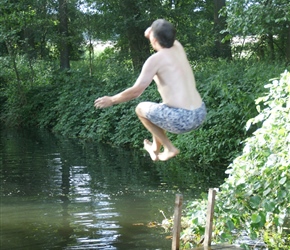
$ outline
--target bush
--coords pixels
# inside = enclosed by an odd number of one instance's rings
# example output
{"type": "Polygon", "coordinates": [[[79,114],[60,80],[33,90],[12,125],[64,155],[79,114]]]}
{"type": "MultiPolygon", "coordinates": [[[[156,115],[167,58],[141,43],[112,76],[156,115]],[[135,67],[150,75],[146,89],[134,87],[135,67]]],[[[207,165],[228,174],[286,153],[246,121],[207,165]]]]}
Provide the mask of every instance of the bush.
{"type": "MultiPolygon", "coordinates": [[[[264,240],[270,249],[288,249],[287,234],[282,228],[290,211],[290,198],[289,194],[290,184],[290,111],[290,73],[285,72],[282,76],[280,80],[273,80],[272,83],[265,86],[269,91],[268,95],[256,99],[257,109],[259,113],[255,118],[251,119],[247,122],[247,127],[260,123],[261,127],[254,132],[252,136],[245,140],[244,145],[243,153],[235,159],[226,172],[229,176],[221,186],[216,199],[215,218],[216,216],[214,238],[216,242],[232,241],[239,236],[242,231],[246,231],[249,236],[253,239],[259,238],[264,240]],[[234,229],[237,235],[232,235],[234,229]]],[[[205,223],[204,218],[206,199],[200,201],[194,201],[188,208],[188,218],[190,225],[184,233],[184,239],[189,239],[188,235],[196,235],[195,240],[203,233],[205,223]]],[[[188,241],[186,245],[190,245],[188,241]]]]}
{"type": "MultiPolygon", "coordinates": [[[[160,98],[155,84],[151,84],[140,97],[132,101],[102,110],[94,110],[93,101],[99,96],[115,94],[134,84],[139,72],[134,72],[129,61],[120,61],[113,50],[107,49],[96,58],[92,70],[93,74],[89,77],[89,67],[86,61],[73,62],[74,69],[66,72],[55,71],[52,66],[44,67],[43,62],[39,62],[34,68],[35,78],[34,82],[30,84],[25,80],[18,84],[11,82],[5,86],[5,94],[2,99],[5,103],[5,108],[2,113],[2,120],[13,126],[32,126],[45,127],[67,136],[96,140],[108,143],[139,148],[143,148],[143,139],[151,136],[136,117],[135,108],[140,101],[147,100],[159,102],[160,98]]],[[[241,143],[251,131],[247,134],[244,128],[247,120],[257,114],[255,109],[254,100],[263,90],[262,86],[268,79],[279,74],[282,67],[278,64],[253,63],[238,61],[229,62],[223,60],[207,61],[193,65],[196,76],[197,86],[206,104],[208,111],[207,120],[200,129],[181,135],[168,134],[173,142],[182,151],[177,157],[202,164],[216,164],[226,166],[241,150],[241,143]]],[[[23,75],[27,75],[27,67],[23,67],[23,75]]],[[[4,79],[9,82],[8,75],[4,79]]],[[[13,73],[9,71],[9,77],[13,73]]]]}
{"type": "Polygon", "coordinates": [[[206,104],[208,112],[206,121],[200,129],[183,135],[173,136],[174,143],[181,149],[181,157],[188,159],[193,159],[197,162],[209,164],[213,163],[228,164],[236,156],[241,152],[242,147],[241,143],[252,131],[245,131],[246,121],[257,114],[254,101],[259,95],[264,92],[264,84],[268,79],[278,76],[283,68],[283,66],[263,63],[247,62],[239,61],[229,62],[222,60],[216,60],[214,61],[208,61],[203,64],[198,64],[194,66],[196,77],[197,86],[206,104]]]}
{"type": "Polygon", "coordinates": [[[46,92],[49,88],[46,87],[51,84],[51,83],[54,66],[53,64],[45,61],[34,61],[34,65],[30,64],[27,58],[23,56],[17,56],[14,62],[8,57],[0,57],[0,67],[3,69],[0,73],[0,81],[1,79],[0,88],[1,88],[0,101],[2,100],[0,114],[0,118],[1,122],[10,126],[29,126],[36,124],[35,119],[36,115],[34,111],[35,106],[31,106],[36,94],[39,94],[34,90],[44,88],[46,92]],[[14,63],[17,71],[13,68],[14,63]]]}

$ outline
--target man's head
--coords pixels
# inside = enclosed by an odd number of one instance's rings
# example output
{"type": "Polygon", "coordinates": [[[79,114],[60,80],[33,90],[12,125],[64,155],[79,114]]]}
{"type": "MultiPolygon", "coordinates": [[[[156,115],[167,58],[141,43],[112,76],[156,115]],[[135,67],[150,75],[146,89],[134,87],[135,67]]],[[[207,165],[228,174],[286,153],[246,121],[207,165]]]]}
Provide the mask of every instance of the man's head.
{"type": "Polygon", "coordinates": [[[154,37],[163,48],[169,48],[173,46],[175,40],[176,32],[176,31],[173,25],[169,22],[163,19],[159,19],[155,21],[154,21],[151,26],[151,32],[152,32],[154,37]]]}

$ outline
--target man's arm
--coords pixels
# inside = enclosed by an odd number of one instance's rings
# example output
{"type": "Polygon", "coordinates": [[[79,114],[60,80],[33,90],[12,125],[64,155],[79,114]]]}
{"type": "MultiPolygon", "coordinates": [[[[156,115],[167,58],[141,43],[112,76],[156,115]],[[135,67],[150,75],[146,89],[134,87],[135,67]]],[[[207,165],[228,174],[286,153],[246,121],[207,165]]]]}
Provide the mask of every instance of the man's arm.
{"type": "Polygon", "coordinates": [[[144,35],[148,40],[151,32],[151,29],[153,28],[149,27],[145,30],[144,35]]]}
{"type": "Polygon", "coordinates": [[[149,57],[144,64],[141,72],[134,85],[131,87],[113,96],[107,96],[101,97],[95,100],[94,105],[97,108],[104,108],[109,107],[113,105],[129,101],[136,98],[140,96],[143,92],[149,85],[152,81],[157,71],[156,63],[156,59],[153,54],[153,56],[149,57]]]}

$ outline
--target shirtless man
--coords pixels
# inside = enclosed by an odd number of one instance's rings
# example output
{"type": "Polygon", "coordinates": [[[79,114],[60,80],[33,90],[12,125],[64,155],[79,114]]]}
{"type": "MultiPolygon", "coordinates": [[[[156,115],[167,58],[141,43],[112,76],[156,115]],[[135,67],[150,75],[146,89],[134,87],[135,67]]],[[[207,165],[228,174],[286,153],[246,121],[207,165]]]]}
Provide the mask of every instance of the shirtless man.
{"type": "Polygon", "coordinates": [[[206,108],[199,93],[196,88],[195,78],[185,52],[181,44],[175,38],[176,31],[172,24],[162,19],[157,19],[145,32],[145,37],[149,39],[152,46],[156,52],[147,59],[142,68],[142,70],[134,85],[119,93],[113,96],[105,96],[95,100],[94,105],[97,108],[104,108],[134,99],[140,96],[154,79],[163,102],[162,103],[144,102],[139,103],[136,108],[136,114],[145,127],[152,135],[152,142],[146,139],[144,141],[144,147],[153,161],[161,160],[165,161],[177,155],[179,151],[166,136],[165,131],[178,134],[187,132],[197,128],[202,124],[206,116],[206,108]],[[162,145],[164,150],[160,152],[162,145]]]}

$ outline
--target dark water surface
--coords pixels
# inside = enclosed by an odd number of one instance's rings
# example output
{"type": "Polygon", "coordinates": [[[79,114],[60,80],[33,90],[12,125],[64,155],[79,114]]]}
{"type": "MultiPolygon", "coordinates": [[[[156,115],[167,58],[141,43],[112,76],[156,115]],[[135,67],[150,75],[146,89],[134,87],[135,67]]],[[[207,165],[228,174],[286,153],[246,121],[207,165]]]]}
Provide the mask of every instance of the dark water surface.
{"type": "Polygon", "coordinates": [[[101,249],[132,250],[171,249],[171,240],[165,238],[171,234],[160,227],[151,227],[149,223],[154,222],[161,223],[164,218],[160,210],[168,217],[172,216],[175,197],[175,193],[183,193],[185,204],[211,187],[215,187],[222,183],[224,171],[197,167],[180,163],[178,159],[163,163],[152,163],[150,157],[138,150],[134,152],[96,143],[83,143],[77,140],[71,140],[42,131],[15,131],[1,130],[0,143],[0,179],[1,183],[0,218],[0,250],[6,250],[25,249],[29,250],[44,249],[101,249]]]}

